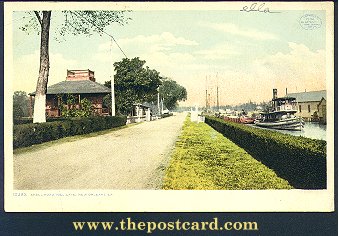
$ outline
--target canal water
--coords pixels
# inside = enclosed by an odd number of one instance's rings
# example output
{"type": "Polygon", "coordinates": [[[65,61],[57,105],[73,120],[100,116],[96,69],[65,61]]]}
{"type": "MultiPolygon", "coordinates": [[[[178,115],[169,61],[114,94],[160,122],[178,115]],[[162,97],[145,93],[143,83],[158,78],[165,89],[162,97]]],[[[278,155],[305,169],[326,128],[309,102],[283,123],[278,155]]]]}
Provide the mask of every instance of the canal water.
{"type": "MultiPolygon", "coordinates": [[[[326,142],[326,125],[316,123],[306,122],[305,121],[304,129],[301,131],[293,131],[283,130],[269,129],[272,130],[279,132],[296,136],[301,136],[314,139],[325,140],[326,142]]],[[[253,125],[253,127],[260,128],[259,126],[253,125]]]]}

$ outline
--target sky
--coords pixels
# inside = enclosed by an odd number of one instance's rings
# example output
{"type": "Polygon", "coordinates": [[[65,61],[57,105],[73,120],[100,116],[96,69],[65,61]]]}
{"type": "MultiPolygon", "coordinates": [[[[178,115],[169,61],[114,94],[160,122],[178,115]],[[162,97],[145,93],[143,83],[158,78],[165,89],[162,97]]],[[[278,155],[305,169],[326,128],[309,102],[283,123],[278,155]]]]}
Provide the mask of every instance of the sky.
{"type": "MultiPolygon", "coordinates": [[[[325,11],[306,11],[288,10],[277,13],[244,12],[237,10],[137,10],[126,13],[132,19],[125,25],[112,24],[105,31],[113,36],[128,58],[138,57],[146,62],[146,66],[159,71],[161,76],[168,77],[176,81],[187,89],[188,97],[187,101],[179,104],[183,106],[205,105],[205,94],[206,88],[211,98],[211,105],[216,105],[216,89],[218,85],[220,105],[234,105],[250,101],[255,102],[270,101],[273,88],[278,88],[278,96],[284,96],[286,87],[291,92],[313,91],[326,89],[326,61],[325,52],[326,46],[325,11]],[[300,23],[300,19],[306,14],[315,14],[321,21],[320,27],[312,30],[305,30],[300,23]]],[[[55,39],[57,28],[63,20],[62,12],[53,11],[51,23],[50,52],[50,73],[48,86],[66,80],[66,69],[89,69],[95,71],[96,82],[103,83],[111,79],[113,72],[113,63],[121,60],[125,56],[107,35],[78,36],[66,35],[61,42],[55,39]]],[[[27,34],[19,29],[27,20],[27,14],[22,12],[13,12],[13,22],[5,26],[5,30],[11,30],[13,42],[13,85],[14,91],[20,91],[34,92],[38,75],[40,38],[35,32],[27,34]]]]}

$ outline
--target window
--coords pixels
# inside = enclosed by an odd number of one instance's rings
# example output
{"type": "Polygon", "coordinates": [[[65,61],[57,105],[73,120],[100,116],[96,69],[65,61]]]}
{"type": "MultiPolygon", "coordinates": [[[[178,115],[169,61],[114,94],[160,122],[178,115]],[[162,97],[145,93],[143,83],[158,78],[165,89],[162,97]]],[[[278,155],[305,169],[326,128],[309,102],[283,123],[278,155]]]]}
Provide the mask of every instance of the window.
{"type": "Polygon", "coordinates": [[[308,110],[309,114],[311,112],[311,108],[309,104],[308,106],[308,110]]]}
{"type": "Polygon", "coordinates": [[[299,112],[301,112],[302,111],[301,106],[300,104],[299,106],[299,112]]]}

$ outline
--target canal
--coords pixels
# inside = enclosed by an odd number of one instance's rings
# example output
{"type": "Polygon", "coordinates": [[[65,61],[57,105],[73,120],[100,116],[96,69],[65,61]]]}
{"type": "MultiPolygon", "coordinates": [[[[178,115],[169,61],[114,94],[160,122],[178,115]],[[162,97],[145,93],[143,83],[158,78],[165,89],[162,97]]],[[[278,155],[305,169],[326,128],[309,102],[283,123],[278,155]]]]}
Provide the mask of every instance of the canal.
{"type": "MultiPolygon", "coordinates": [[[[269,129],[272,130],[279,132],[296,136],[301,136],[314,139],[325,140],[326,142],[326,125],[316,123],[306,122],[305,121],[304,129],[301,131],[295,131],[283,130],[269,129]]],[[[254,127],[259,128],[261,128],[255,125],[252,125],[254,127]]]]}

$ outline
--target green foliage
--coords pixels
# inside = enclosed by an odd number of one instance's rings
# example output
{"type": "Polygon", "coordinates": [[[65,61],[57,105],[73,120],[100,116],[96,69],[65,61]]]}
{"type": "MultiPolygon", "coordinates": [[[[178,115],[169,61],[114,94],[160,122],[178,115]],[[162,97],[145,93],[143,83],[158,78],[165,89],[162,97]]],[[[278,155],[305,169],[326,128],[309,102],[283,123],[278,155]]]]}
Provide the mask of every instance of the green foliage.
{"type": "Polygon", "coordinates": [[[80,108],[78,112],[78,117],[88,117],[92,115],[93,114],[93,110],[92,103],[87,99],[85,98],[80,101],[80,108]]]}
{"type": "MultiPolygon", "coordinates": [[[[33,118],[29,118],[25,117],[23,118],[15,118],[13,121],[13,123],[14,125],[27,124],[33,123],[33,118]]],[[[67,120],[67,118],[57,117],[47,117],[46,120],[48,122],[60,121],[67,120]]]]}
{"type": "MultiPolygon", "coordinates": [[[[109,109],[109,113],[111,114],[112,108],[112,103],[111,94],[108,94],[104,96],[103,99],[103,106],[108,108],[109,109]]],[[[105,85],[106,87],[106,83],[105,81],[105,85]]]]}
{"type": "MultiPolygon", "coordinates": [[[[103,107],[104,107],[108,108],[110,115],[112,111],[112,102],[111,93],[106,95],[103,98],[103,107]]],[[[122,113],[118,110],[115,111],[117,115],[122,115],[122,113]]],[[[109,82],[109,87],[109,89],[111,85],[110,84],[111,84],[110,81],[106,81],[105,83],[106,84],[104,85],[108,87],[107,82],[109,82]]]]}
{"type": "Polygon", "coordinates": [[[29,103],[29,99],[25,91],[15,91],[13,95],[13,118],[27,117],[29,114],[28,115],[29,103]]]}
{"type": "Polygon", "coordinates": [[[276,172],[279,176],[289,181],[290,184],[296,188],[307,189],[326,189],[326,141],[293,136],[269,130],[259,129],[241,124],[234,123],[211,117],[206,117],[205,122],[209,125],[240,146],[250,153],[254,157],[276,172]]]}
{"type": "Polygon", "coordinates": [[[61,115],[61,117],[66,117],[64,118],[73,117],[89,117],[93,115],[93,111],[94,111],[92,104],[89,100],[85,98],[81,100],[79,105],[75,96],[71,94],[66,94],[66,98],[65,95],[58,95],[58,96],[59,101],[62,101],[60,105],[61,115]],[[65,102],[63,101],[66,100],[65,102]]]}
{"type": "Polygon", "coordinates": [[[44,123],[24,124],[20,125],[14,125],[13,130],[13,148],[25,147],[49,141],[58,139],[64,137],[85,134],[102,130],[109,129],[125,125],[127,120],[126,116],[120,116],[110,117],[112,116],[103,117],[97,116],[99,117],[74,118],[66,119],[61,121],[57,121],[44,123]]]}
{"type": "MultiPolygon", "coordinates": [[[[117,107],[117,112],[120,114],[127,114],[131,111],[133,103],[154,102],[158,101],[157,100],[158,87],[159,89],[160,96],[164,101],[164,106],[168,109],[172,110],[176,108],[178,104],[177,101],[183,101],[187,99],[187,92],[185,88],[181,86],[175,81],[168,78],[161,78],[158,71],[150,70],[147,66],[146,69],[142,68],[145,62],[146,61],[140,61],[138,57],[131,60],[126,59],[114,65],[120,67],[115,69],[120,71],[118,76],[118,72],[115,78],[115,96],[117,107]]],[[[103,104],[109,108],[111,108],[111,95],[109,94],[103,98],[103,104]]],[[[105,86],[111,89],[111,81],[105,81],[105,86]]]]}
{"type": "MultiPolygon", "coordinates": [[[[152,100],[157,93],[157,89],[161,83],[161,78],[159,74],[156,70],[153,70],[148,67],[144,68],[145,61],[141,60],[137,57],[132,59],[125,58],[119,62],[115,62],[114,65],[116,73],[114,77],[115,89],[116,106],[118,113],[127,115],[132,109],[134,103],[139,103],[148,102],[152,100]]],[[[110,87],[110,81],[105,82],[105,86],[110,87]]]]}
{"type": "Polygon", "coordinates": [[[13,120],[13,124],[15,125],[26,124],[33,123],[33,118],[22,118],[18,117],[20,118],[14,118],[13,120]]]}
{"type": "Polygon", "coordinates": [[[64,20],[62,25],[58,29],[59,35],[63,37],[68,34],[76,35],[83,34],[89,36],[95,34],[103,35],[104,29],[108,26],[112,24],[113,22],[122,25],[127,24],[131,18],[125,16],[128,11],[62,11],[64,15],[64,20]]]}
{"type": "Polygon", "coordinates": [[[40,28],[39,21],[38,21],[34,12],[28,11],[29,12],[25,12],[26,16],[24,16],[22,20],[22,25],[18,28],[29,35],[30,33],[34,32],[38,32],[39,35],[40,31],[40,28]]]}
{"type": "Polygon", "coordinates": [[[169,166],[166,170],[164,180],[163,189],[173,189],[177,190],[186,189],[197,189],[212,190],[216,189],[223,190],[275,189],[290,189],[291,187],[286,180],[280,178],[271,170],[255,159],[243,149],[234,144],[234,143],[204,123],[193,123],[187,118],[184,124],[183,129],[171,158],[169,166]]]}
{"type": "Polygon", "coordinates": [[[178,104],[176,103],[179,101],[183,101],[187,99],[187,92],[185,88],[177,83],[177,82],[172,80],[168,78],[164,78],[161,85],[159,88],[160,97],[164,99],[164,104],[167,109],[171,110],[175,109],[178,104]]]}
{"type": "MultiPolygon", "coordinates": [[[[53,12],[53,16],[54,15],[62,14],[60,24],[56,27],[56,31],[54,33],[54,38],[58,41],[64,41],[66,35],[78,35],[83,34],[89,36],[96,34],[102,35],[105,28],[113,23],[116,23],[120,25],[124,25],[128,23],[132,18],[128,17],[127,18],[128,10],[123,10],[121,11],[71,11],[53,12]]],[[[41,11],[27,11],[25,16],[23,17],[22,22],[20,29],[28,34],[35,32],[39,34],[41,30],[37,14],[41,17],[41,11]]]]}

